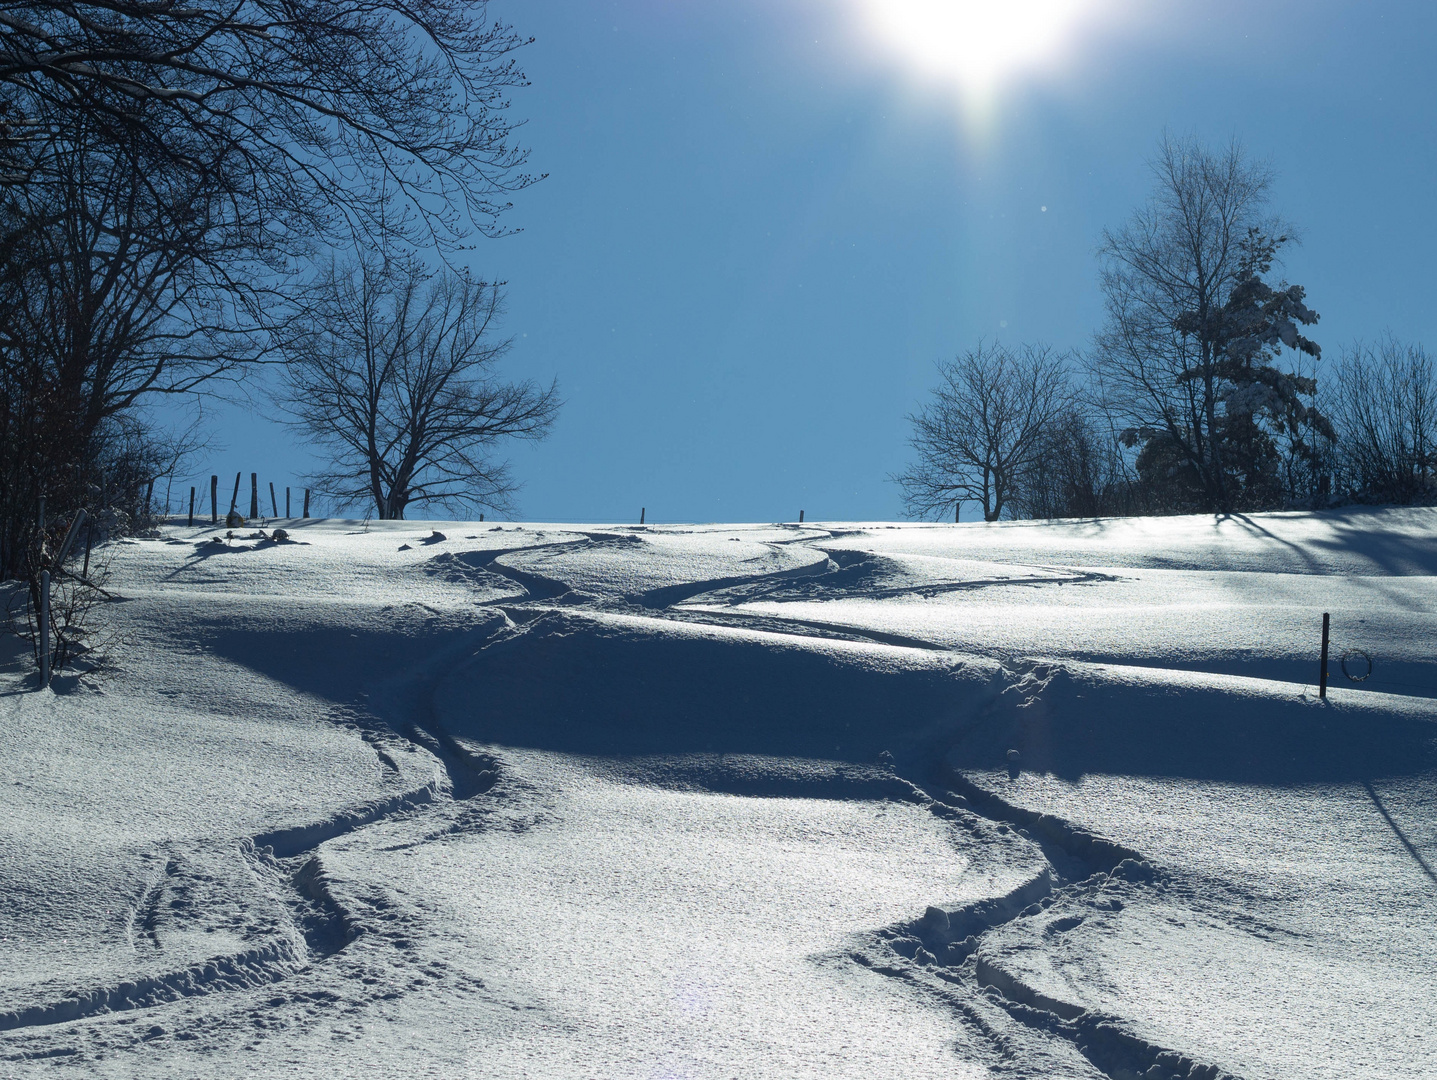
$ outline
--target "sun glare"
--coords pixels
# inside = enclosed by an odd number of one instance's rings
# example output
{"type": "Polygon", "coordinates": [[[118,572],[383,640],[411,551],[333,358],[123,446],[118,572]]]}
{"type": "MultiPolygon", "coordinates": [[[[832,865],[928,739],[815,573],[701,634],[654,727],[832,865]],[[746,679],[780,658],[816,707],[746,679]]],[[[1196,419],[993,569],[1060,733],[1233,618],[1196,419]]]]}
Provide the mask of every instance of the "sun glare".
{"type": "Polygon", "coordinates": [[[1096,0],[860,0],[865,20],[874,34],[925,74],[956,83],[969,97],[984,98],[1010,78],[1050,63],[1061,50],[1075,24],[1096,6],[1096,0]]]}

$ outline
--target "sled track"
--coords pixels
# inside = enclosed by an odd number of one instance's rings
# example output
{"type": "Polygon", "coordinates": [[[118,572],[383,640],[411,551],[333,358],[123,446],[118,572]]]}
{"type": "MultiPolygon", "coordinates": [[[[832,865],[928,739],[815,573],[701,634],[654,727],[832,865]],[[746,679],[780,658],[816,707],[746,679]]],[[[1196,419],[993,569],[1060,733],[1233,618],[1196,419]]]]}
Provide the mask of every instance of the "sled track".
{"type": "Polygon", "coordinates": [[[952,788],[945,801],[931,798],[911,784],[912,801],[925,803],[931,812],[973,832],[995,825],[1012,830],[1038,845],[1048,864],[1044,870],[1003,896],[977,901],[949,912],[930,907],[922,918],[877,931],[869,947],[847,953],[854,963],[940,996],[976,1032],[1007,1056],[1014,1051],[988,1011],[995,1007],[1022,1027],[1064,1040],[1110,1080],[1239,1080],[1234,1074],[1133,1034],[1123,1020],[1044,994],[978,953],[984,936],[1022,918],[1038,915],[1056,902],[1087,899],[1112,877],[1137,887],[1149,886],[1157,875],[1151,864],[1135,851],[1055,817],[1020,808],[946,767],[938,778],[952,788]]]}
{"type": "MultiPolygon", "coordinates": [[[[252,989],[283,981],[335,955],[365,931],[333,896],[316,849],[323,843],[387,819],[434,804],[446,795],[433,783],[343,810],[322,821],[254,835],[239,842],[238,854],[258,877],[267,878],[291,915],[290,932],[246,951],[212,957],[173,971],[136,977],[111,985],[71,992],[58,1000],[0,1013],[0,1032],[13,1032],[167,1004],[193,997],[252,989]]],[[[444,763],[461,798],[487,791],[498,777],[497,762],[465,750],[446,735],[438,739],[415,726],[410,733],[413,741],[431,751],[444,763]]],[[[182,877],[177,860],[169,857],[162,872],[144,887],[131,913],[126,934],[132,943],[147,942],[155,949],[160,946],[156,925],[159,904],[167,888],[182,877]]]]}

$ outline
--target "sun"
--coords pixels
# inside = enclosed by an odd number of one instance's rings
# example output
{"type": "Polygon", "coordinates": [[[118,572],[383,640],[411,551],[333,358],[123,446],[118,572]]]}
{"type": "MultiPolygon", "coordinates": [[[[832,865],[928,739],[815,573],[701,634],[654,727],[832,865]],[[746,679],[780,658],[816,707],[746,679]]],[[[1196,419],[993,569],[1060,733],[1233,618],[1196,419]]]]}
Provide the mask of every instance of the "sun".
{"type": "Polygon", "coordinates": [[[1052,62],[1072,35],[1073,28],[1097,6],[1098,0],[858,0],[863,19],[871,33],[889,48],[898,51],[923,74],[956,83],[967,95],[978,98],[988,97],[1004,82],[1052,62]]]}

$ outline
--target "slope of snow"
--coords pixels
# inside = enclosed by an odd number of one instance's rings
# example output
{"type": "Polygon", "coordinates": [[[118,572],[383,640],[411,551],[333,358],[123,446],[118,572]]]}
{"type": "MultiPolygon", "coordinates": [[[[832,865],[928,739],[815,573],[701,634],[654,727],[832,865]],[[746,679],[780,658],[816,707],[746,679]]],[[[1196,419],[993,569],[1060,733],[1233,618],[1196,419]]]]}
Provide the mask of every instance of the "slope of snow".
{"type": "MultiPolygon", "coordinates": [[[[496,811],[481,824],[393,852],[372,844],[338,846],[326,863],[339,879],[405,878],[405,898],[447,931],[426,948],[442,962],[483,975],[476,995],[500,1007],[472,1008],[469,1001],[435,1003],[443,1019],[426,1021],[438,1041],[456,1024],[493,1076],[793,1076],[797,1075],[982,1076],[986,1071],[953,1046],[968,1041],[941,1004],[916,999],[882,976],[855,977],[847,952],[859,929],[901,920],[936,896],[955,903],[1007,891],[1039,872],[1038,860],[993,860],[949,824],[912,804],[840,798],[758,799],[636,782],[597,763],[532,751],[507,751],[496,811]]],[[[394,827],[394,844],[414,834],[394,827]]]]}
{"type": "Polygon", "coordinates": [[[1437,1007],[1437,675],[1431,659],[1437,512],[1389,511],[960,526],[823,525],[620,528],[570,524],[284,522],[293,542],[170,527],[160,537],[111,546],[110,672],[37,692],[17,652],[1,679],[0,1076],[364,1075],[710,1077],[740,1076],[1405,1077],[1424,1076],[1437,1007]],[[1333,613],[1334,684],[1326,702],[1315,697],[1321,612],[1333,613]],[[1376,663],[1367,683],[1343,680],[1334,657],[1362,648],[1376,663]]]}
{"type": "Polygon", "coordinates": [[[1433,933],[1434,881],[1384,818],[1383,806],[1428,825],[1411,839],[1437,858],[1431,823],[1437,820],[1430,784],[1404,780],[1256,789],[1144,777],[1089,777],[1074,786],[1052,778],[1024,776],[1004,796],[1144,848],[1164,873],[1154,884],[1121,890],[1122,910],[1096,910],[1085,896],[1053,907],[1033,918],[1016,920],[984,944],[980,957],[1044,993],[1098,1011],[1132,1018],[1134,1030],[1161,1045],[1175,1045],[1245,1076],[1422,1077],[1431,1074],[1432,1034],[1437,1028],[1437,935],[1433,933]]]}

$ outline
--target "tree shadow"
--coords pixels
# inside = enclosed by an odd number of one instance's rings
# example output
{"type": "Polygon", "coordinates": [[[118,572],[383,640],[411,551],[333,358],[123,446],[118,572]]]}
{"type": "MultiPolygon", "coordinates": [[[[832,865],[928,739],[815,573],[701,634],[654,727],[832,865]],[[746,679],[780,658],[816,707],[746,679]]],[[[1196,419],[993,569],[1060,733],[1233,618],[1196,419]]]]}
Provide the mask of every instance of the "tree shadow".
{"type": "Polygon", "coordinates": [[[205,632],[212,651],[307,694],[364,708],[399,731],[419,713],[451,734],[481,743],[598,756],[705,754],[788,757],[867,765],[889,750],[911,769],[947,754],[957,768],[1006,769],[1009,750],[1019,750],[1024,768],[1072,779],[1095,773],[1293,786],[1417,774],[1437,769],[1437,727],[1425,702],[1335,690],[1325,703],[1258,680],[1166,673],[1113,675],[1055,665],[1037,674],[1002,668],[994,661],[911,649],[670,623],[650,617],[594,618],[581,612],[511,613],[527,626],[517,629],[490,608],[492,621],[444,625],[400,606],[333,627],[213,617],[205,632]]]}
{"type": "Polygon", "coordinates": [[[1392,817],[1384,803],[1377,793],[1370,780],[1364,779],[1362,785],[1376,808],[1398,839],[1429,879],[1437,885],[1437,872],[1392,817]]]}
{"type": "Polygon", "coordinates": [[[1303,564],[1309,572],[1322,572],[1324,568],[1321,563],[1299,544],[1283,538],[1245,514],[1236,513],[1216,515],[1213,522],[1214,530],[1220,532],[1223,522],[1234,522],[1251,535],[1259,537],[1287,551],[1303,564]]]}
{"type": "Polygon", "coordinates": [[[197,543],[194,552],[177,568],[164,576],[161,580],[172,581],[196,566],[214,557],[224,555],[238,555],[286,547],[311,546],[308,541],[261,539],[249,544],[233,544],[212,539],[197,543]]]}
{"type": "Polygon", "coordinates": [[[954,748],[964,766],[1006,769],[1009,750],[1020,750],[1023,766],[1075,779],[1091,772],[1286,785],[1415,774],[1437,768],[1437,729],[1424,702],[1393,709],[1369,695],[1352,694],[1324,703],[1230,680],[1214,685],[1197,676],[1179,685],[1053,669],[1029,691],[1016,686],[1021,674],[940,653],[919,660],[906,650],[845,650],[737,638],[621,633],[556,618],[550,632],[535,632],[480,651],[435,691],[435,711],[447,727],[481,741],[590,754],[707,752],[748,753],[871,762],[884,748],[911,759],[954,748]]]}
{"type": "Polygon", "coordinates": [[[1426,508],[1390,508],[1363,508],[1331,512],[1334,540],[1315,539],[1312,546],[1333,552],[1356,553],[1372,563],[1374,571],[1391,576],[1437,575],[1437,510],[1426,508]],[[1410,519],[1409,529],[1373,528],[1401,518],[1410,519]]]}

